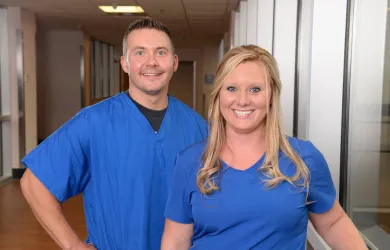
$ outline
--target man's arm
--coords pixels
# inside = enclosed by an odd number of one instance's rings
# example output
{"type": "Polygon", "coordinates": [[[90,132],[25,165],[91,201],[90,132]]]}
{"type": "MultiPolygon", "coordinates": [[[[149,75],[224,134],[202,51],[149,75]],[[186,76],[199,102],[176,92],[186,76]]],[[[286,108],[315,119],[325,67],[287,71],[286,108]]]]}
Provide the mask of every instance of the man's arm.
{"type": "Polygon", "coordinates": [[[364,250],[368,249],[365,244],[357,229],[354,225],[350,219],[346,214],[338,202],[336,201],[333,207],[329,211],[322,214],[318,214],[310,213],[309,217],[314,227],[319,234],[332,249],[359,250],[364,250]]]}
{"type": "Polygon", "coordinates": [[[161,250],[188,250],[191,246],[191,240],[193,233],[193,224],[184,224],[178,223],[168,219],[166,219],[164,231],[162,239],[161,250]]]}
{"type": "Polygon", "coordinates": [[[63,213],[61,204],[50,192],[36,177],[28,168],[26,170],[20,182],[21,188],[24,196],[31,208],[35,216],[46,231],[59,246],[63,249],[96,249],[82,242],[78,237],[67,221],[63,213]]]}

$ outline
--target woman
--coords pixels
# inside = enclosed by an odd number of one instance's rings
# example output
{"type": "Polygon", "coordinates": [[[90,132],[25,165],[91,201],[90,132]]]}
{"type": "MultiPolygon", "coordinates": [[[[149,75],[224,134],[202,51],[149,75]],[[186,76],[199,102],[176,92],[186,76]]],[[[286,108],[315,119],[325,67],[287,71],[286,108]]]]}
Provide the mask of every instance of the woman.
{"type": "Polygon", "coordinates": [[[209,112],[210,132],[208,142],[192,146],[178,156],[173,178],[173,185],[166,209],[166,221],[161,250],[202,249],[224,250],[255,249],[305,249],[308,219],[312,222],[316,230],[333,249],[367,249],[357,230],[336,200],[336,193],[327,164],[323,156],[312,143],[285,136],[282,132],[279,117],[281,83],[275,60],[268,52],[258,47],[252,45],[234,48],[227,53],[218,68],[213,91],[211,95],[209,112]]]}

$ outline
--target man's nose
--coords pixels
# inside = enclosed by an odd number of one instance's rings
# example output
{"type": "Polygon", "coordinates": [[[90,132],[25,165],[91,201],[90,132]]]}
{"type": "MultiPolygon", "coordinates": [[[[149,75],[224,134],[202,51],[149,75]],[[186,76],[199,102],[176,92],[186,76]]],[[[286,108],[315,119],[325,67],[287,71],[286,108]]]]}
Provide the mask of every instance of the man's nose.
{"type": "Polygon", "coordinates": [[[156,55],[152,54],[148,56],[148,58],[147,65],[150,66],[155,67],[159,64],[158,63],[156,59],[156,55]]]}

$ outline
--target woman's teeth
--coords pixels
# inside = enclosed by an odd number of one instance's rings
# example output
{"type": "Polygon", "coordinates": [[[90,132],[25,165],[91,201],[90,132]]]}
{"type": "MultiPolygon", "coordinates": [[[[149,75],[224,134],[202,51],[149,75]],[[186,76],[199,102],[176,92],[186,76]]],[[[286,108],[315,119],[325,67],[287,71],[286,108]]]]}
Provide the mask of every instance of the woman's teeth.
{"type": "Polygon", "coordinates": [[[250,115],[253,111],[246,111],[234,110],[235,113],[239,116],[246,116],[250,115]]]}

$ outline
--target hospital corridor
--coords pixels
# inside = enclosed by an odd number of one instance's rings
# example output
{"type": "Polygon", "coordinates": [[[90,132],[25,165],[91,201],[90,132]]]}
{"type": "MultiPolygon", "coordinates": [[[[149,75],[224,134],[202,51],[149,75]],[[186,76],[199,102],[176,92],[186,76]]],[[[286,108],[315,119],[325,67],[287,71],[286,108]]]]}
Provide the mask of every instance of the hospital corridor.
{"type": "MultiPolygon", "coordinates": [[[[126,232],[116,235],[114,230],[134,230],[135,226],[119,220],[134,212],[134,218],[146,221],[140,228],[140,234],[150,229],[154,236],[163,232],[161,227],[164,203],[174,198],[168,196],[169,184],[175,177],[161,172],[173,168],[176,161],[166,155],[178,155],[184,148],[208,137],[203,126],[211,126],[210,118],[223,117],[223,102],[213,100],[216,91],[227,91],[217,87],[231,49],[246,45],[256,45],[274,58],[277,64],[281,85],[279,122],[284,135],[313,143],[325,159],[329,177],[334,186],[335,199],[356,228],[368,250],[388,250],[390,245],[390,0],[79,0],[0,0],[0,250],[42,250],[61,249],[59,239],[54,240],[37,218],[45,215],[33,209],[34,199],[41,200],[40,207],[58,203],[72,231],[70,235],[62,231],[52,232],[69,239],[75,235],[85,244],[83,249],[92,249],[98,235],[116,249],[157,250],[155,241],[140,237],[124,248],[121,244],[127,240],[126,232]],[[39,178],[45,182],[36,184],[47,193],[30,192],[31,178],[24,186],[20,183],[25,172],[31,174],[28,164],[36,168],[41,167],[39,178]],[[142,89],[136,83],[141,78],[155,84],[163,82],[159,90],[142,89]],[[110,217],[105,207],[118,212],[114,217],[118,228],[108,230],[110,217]],[[155,101],[155,109],[138,101],[137,92],[155,101]],[[147,59],[149,44],[158,44],[160,40],[169,46],[157,46],[157,53],[147,59]],[[147,136],[137,132],[129,133],[138,123],[148,127],[141,132],[154,132],[147,136]],[[122,109],[140,113],[137,122],[131,121],[122,109]],[[121,169],[130,162],[138,165],[136,170],[121,169]],[[87,169],[87,165],[99,166],[99,175],[87,169]],[[144,175],[145,183],[134,177],[125,178],[132,174],[144,175]],[[87,137],[94,132],[97,136],[86,146],[87,137]],[[121,168],[116,175],[103,167],[121,168]],[[116,210],[122,200],[129,210],[116,210]],[[156,98],[165,90],[166,103],[156,98]],[[94,123],[94,128],[88,128],[79,120],[94,123]],[[90,178],[99,178],[101,183],[88,184],[90,178]],[[178,139],[163,139],[172,131],[178,139]],[[90,194],[105,187],[108,193],[90,194]],[[135,140],[133,148],[127,148],[131,140],[135,140]],[[51,168],[45,168],[41,163],[52,164],[51,168]],[[149,173],[149,165],[158,166],[149,173]],[[74,122],[78,128],[69,129],[74,122]],[[140,68],[140,76],[133,75],[140,68]],[[132,204],[129,199],[135,199],[137,204],[132,204]],[[152,152],[156,158],[146,156],[152,152]],[[166,104],[162,109],[156,104],[166,104]],[[101,222],[105,225],[90,226],[101,222]],[[67,187],[59,191],[60,185],[67,187]]],[[[331,250],[327,240],[317,232],[309,219],[302,249],[331,250]]],[[[53,214],[59,225],[64,223],[53,214]]],[[[217,126],[228,126],[226,120],[217,126]]],[[[191,249],[204,249],[196,244],[191,249]]],[[[207,133],[216,133],[208,128],[207,133]]]]}

